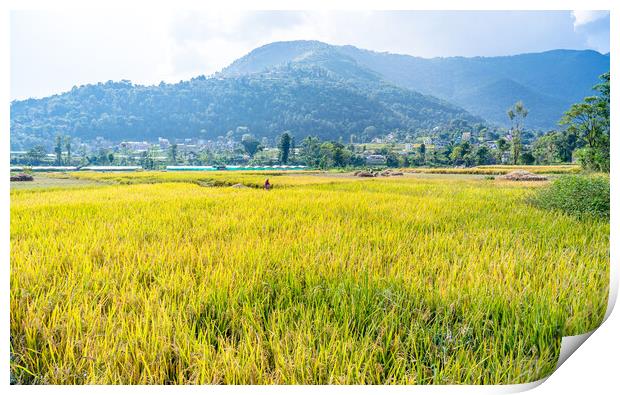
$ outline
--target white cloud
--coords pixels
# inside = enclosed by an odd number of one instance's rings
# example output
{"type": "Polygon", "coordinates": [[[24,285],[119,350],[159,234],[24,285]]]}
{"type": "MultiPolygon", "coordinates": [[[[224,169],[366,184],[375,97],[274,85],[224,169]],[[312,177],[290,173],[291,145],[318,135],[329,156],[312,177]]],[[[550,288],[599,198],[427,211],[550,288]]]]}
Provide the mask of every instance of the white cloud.
{"type": "Polygon", "coordinates": [[[295,40],[318,40],[338,45],[350,44],[362,48],[427,57],[442,56],[492,56],[541,51],[557,48],[596,49],[602,52],[609,52],[609,12],[605,11],[381,11],[224,11],[220,10],[198,11],[135,10],[131,11],[107,10],[87,11],[77,10],[67,11],[15,11],[11,13],[11,99],[41,97],[71,89],[73,85],[112,80],[128,79],[140,84],[156,84],[160,81],[175,82],[202,74],[208,75],[218,71],[255,48],[274,41],[295,40]]]}
{"type": "Polygon", "coordinates": [[[599,11],[591,10],[572,10],[573,23],[576,30],[579,27],[590,23],[596,21],[609,15],[609,11],[603,10],[597,10],[599,11]]]}

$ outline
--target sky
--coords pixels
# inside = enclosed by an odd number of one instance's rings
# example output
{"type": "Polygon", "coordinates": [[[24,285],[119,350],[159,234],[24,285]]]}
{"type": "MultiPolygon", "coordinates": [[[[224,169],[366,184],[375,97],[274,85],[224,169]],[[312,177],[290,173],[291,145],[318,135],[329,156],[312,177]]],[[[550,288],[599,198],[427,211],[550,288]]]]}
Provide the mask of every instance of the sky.
{"type": "Polygon", "coordinates": [[[557,49],[591,49],[604,53],[609,52],[609,37],[610,21],[608,11],[249,11],[194,11],[46,10],[11,11],[10,41],[11,45],[11,99],[37,98],[63,92],[83,84],[125,79],[140,84],[156,84],[161,81],[174,82],[216,72],[255,48],[275,41],[296,40],[317,40],[338,45],[350,44],[366,49],[425,57],[508,55],[557,49]]]}

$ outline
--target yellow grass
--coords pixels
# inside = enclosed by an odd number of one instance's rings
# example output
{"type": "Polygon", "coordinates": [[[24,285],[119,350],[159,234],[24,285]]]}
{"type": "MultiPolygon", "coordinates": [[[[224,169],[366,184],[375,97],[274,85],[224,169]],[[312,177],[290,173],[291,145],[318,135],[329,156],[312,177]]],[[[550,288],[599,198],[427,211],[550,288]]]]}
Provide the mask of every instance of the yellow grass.
{"type": "Polygon", "coordinates": [[[280,171],[251,171],[247,172],[237,171],[196,171],[178,172],[156,171],[141,171],[139,172],[84,172],[62,173],[49,173],[48,176],[84,180],[96,181],[104,183],[119,184],[175,183],[191,183],[202,186],[229,186],[240,183],[250,187],[262,187],[267,178],[277,187],[340,182],[344,182],[348,180],[336,180],[331,177],[317,177],[321,173],[317,171],[305,171],[296,173],[280,171]]]}
{"type": "MultiPolygon", "coordinates": [[[[485,180],[398,178],[365,180],[315,176],[277,176],[277,185],[287,185],[271,191],[200,186],[201,173],[141,173],[117,175],[92,174],[88,177],[136,185],[117,184],[61,190],[17,190],[11,192],[11,370],[13,381],[23,383],[400,383],[423,384],[466,383],[521,383],[547,376],[556,364],[561,336],[582,333],[596,327],[603,317],[608,292],[609,223],[580,220],[530,207],[524,201],[532,187],[485,180]]],[[[217,174],[220,183],[262,182],[264,174],[217,174]]]]}
{"type": "Polygon", "coordinates": [[[402,171],[414,173],[445,174],[470,174],[493,175],[502,175],[517,170],[524,170],[538,174],[576,174],[581,172],[579,165],[560,165],[538,166],[516,165],[489,165],[487,166],[480,166],[468,168],[412,168],[402,169],[402,171]]]}

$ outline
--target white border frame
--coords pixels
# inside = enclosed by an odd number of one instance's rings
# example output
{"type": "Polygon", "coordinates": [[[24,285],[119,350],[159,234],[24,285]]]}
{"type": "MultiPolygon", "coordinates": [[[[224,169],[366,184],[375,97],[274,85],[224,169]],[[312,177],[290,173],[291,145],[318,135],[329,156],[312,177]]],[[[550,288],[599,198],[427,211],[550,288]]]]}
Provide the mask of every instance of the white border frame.
{"type": "MultiPolygon", "coordinates": [[[[523,391],[537,386],[546,380],[546,384],[535,389],[536,393],[600,391],[618,387],[617,360],[620,347],[620,317],[618,312],[611,314],[618,294],[619,222],[618,204],[612,204],[611,210],[610,269],[611,282],[609,303],[605,322],[593,333],[564,339],[562,353],[566,354],[569,343],[574,343],[569,347],[574,351],[591,335],[591,339],[548,378],[535,383],[517,385],[491,386],[299,386],[293,388],[286,386],[116,386],[9,386],[9,303],[10,279],[9,262],[10,188],[8,180],[2,180],[2,223],[0,227],[2,248],[1,277],[4,281],[0,295],[4,325],[0,328],[0,348],[2,357],[0,361],[0,381],[8,390],[18,393],[27,393],[42,390],[54,393],[74,393],[85,390],[95,393],[103,393],[111,390],[136,393],[180,391],[184,392],[235,393],[255,393],[290,392],[309,393],[317,391],[332,393],[393,393],[507,393],[523,391]]],[[[620,11],[619,3],[609,0],[574,1],[548,0],[508,0],[500,2],[485,0],[472,0],[465,3],[461,0],[436,0],[432,2],[393,0],[374,1],[364,0],[344,0],[337,3],[328,0],[298,1],[267,0],[256,2],[237,0],[229,0],[225,3],[219,3],[211,8],[223,9],[310,10],[314,9],[331,10],[567,10],[611,10],[611,73],[618,76],[617,54],[617,39],[620,35],[618,26],[620,11]]],[[[52,2],[41,0],[10,1],[0,4],[0,102],[4,103],[0,108],[0,145],[5,158],[0,165],[5,176],[9,173],[9,158],[10,48],[10,9],[87,8],[84,1],[70,0],[57,0],[52,2]]],[[[195,0],[177,0],[173,2],[136,0],[129,3],[125,0],[89,1],[89,7],[146,9],[151,8],[199,9],[210,8],[208,3],[195,0]]],[[[618,143],[620,122],[617,116],[618,106],[614,108],[616,93],[620,87],[615,77],[612,81],[612,127],[614,134],[611,143],[611,200],[618,202],[619,165],[620,147],[618,143]]]]}

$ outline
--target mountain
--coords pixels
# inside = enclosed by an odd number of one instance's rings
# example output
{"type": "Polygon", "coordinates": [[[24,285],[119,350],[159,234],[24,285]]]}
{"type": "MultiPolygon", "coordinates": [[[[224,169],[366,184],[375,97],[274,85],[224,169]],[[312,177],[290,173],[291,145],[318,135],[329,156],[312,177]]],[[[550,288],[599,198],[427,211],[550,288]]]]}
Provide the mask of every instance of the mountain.
{"type": "Polygon", "coordinates": [[[247,132],[246,126],[255,136],[273,139],[288,129],[299,141],[310,134],[325,139],[349,139],[350,134],[370,138],[396,130],[408,131],[414,134],[421,130],[427,130],[458,120],[474,123],[483,121],[458,107],[438,99],[387,83],[379,74],[360,65],[351,57],[328,49],[304,54],[306,61],[293,63],[287,62],[244,75],[226,75],[222,73],[208,78],[203,76],[175,84],[160,84],[156,86],[139,86],[127,81],[102,83],[77,87],[66,93],[45,98],[16,101],[11,104],[11,149],[27,149],[36,144],[51,146],[57,134],[69,135],[88,141],[100,136],[112,141],[129,140],[155,140],[159,137],[214,139],[231,131],[238,134],[247,132]]]}
{"type": "Polygon", "coordinates": [[[200,76],[189,81],[153,86],[135,85],[128,81],[102,83],[77,87],[68,92],[44,98],[11,102],[11,148],[15,150],[27,149],[36,144],[51,146],[56,135],[61,134],[88,140],[101,136],[109,140],[155,140],[159,137],[214,139],[230,131],[247,130],[257,136],[273,139],[287,129],[299,140],[311,134],[326,139],[348,139],[351,133],[366,139],[396,130],[402,130],[414,135],[428,135],[428,130],[448,125],[463,127],[486,120],[501,126],[507,124],[506,109],[520,99],[530,111],[526,121],[526,127],[544,130],[555,127],[562,114],[570,105],[593,93],[591,87],[598,82],[598,76],[609,69],[609,56],[593,51],[558,50],[539,53],[497,57],[456,57],[427,59],[413,56],[374,52],[350,46],[336,46],[316,41],[292,41],[273,43],[257,48],[210,77],[200,76]]]}
{"type": "Polygon", "coordinates": [[[570,107],[571,101],[540,93],[511,79],[503,78],[478,87],[474,87],[468,90],[464,89],[453,95],[451,100],[456,103],[465,104],[472,113],[485,115],[487,121],[502,125],[506,124],[507,117],[506,110],[514,104],[516,100],[522,100],[531,112],[526,119],[528,127],[552,128],[559,118],[558,113],[560,115],[570,107]],[[540,120],[549,120],[549,124],[540,120]],[[508,92],[505,94],[498,94],[502,92],[508,92]]]}
{"type": "Polygon", "coordinates": [[[460,106],[475,115],[503,125],[507,125],[506,109],[520,99],[530,110],[526,126],[545,129],[556,127],[558,120],[571,103],[577,102],[592,94],[592,86],[598,82],[598,76],[609,70],[609,54],[604,55],[592,50],[558,50],[509,56],[489,57],[452,57],[428,59],[414,56],[375,52],[350,46],[333,46],[315,41],[294,41],[273,43],[256,49],[223,70],[222,75],[245,75],[261,71],[284,63],[306,63],[308,57],[317,52],[341,53],[395,85],[437,97],[460,106]]]}

